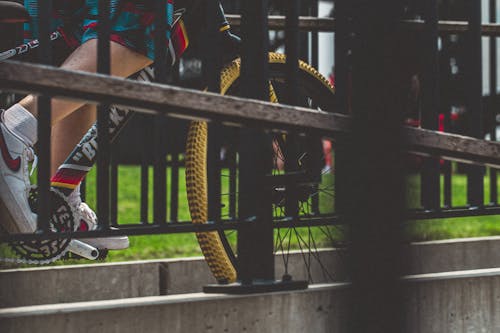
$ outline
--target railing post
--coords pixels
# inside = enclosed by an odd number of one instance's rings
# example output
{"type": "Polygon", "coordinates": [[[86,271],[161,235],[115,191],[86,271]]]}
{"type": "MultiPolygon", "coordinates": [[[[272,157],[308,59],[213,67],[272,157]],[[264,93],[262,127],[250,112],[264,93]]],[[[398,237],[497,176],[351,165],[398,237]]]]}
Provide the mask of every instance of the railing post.
{"type": "MultiPolygon", "coordinates": [[[[301,40],[298,25],[298,19],[300,11],[300,0],[288,0],[286,5],[285,36],[286,70],[285,76],[286,80],[285,99],[280,102],[291,105],[298,105],[299,101],[298,76],[299,72],[298,63],[300,50],[299,45],[301,40]]],[[[298,171],[298,155],[297,148],[298,139],[296,133],[288,133],[284,151],[285,163],[285,171],[288,173],[298,171]]],[[[299,209],[296,191],[291,181],[286,188],[286,200],[285,212],[287,216],[298,217],[299,209]]]]}
{"type": "MultiPolygon", "coordinates": [[[[438,5],[437,0],[425,0],[424,12],[425,18],[425,50],[423,75],[422,112],[421,120],[423,128],[434,130],[438,130],[439,96],[439,69],[438,46],[438,5]]],[[[440,187],[439,160],[435,158],[426,158],[423,163],[421,188],[422,204],[425,209],[434,210],[439,209],[440,205],[440,187]]]]}
{"type": "MultiPolygon", "coordinates": [[[[204,43],[203,76],[208,89],[211,92],[220,93],[220,72],[222,65],[222,59],[221,34],[219,31],[220,26],[219,17],[220,5],[218,0],[209,0],[205,2],[205,16],[207,29],[205,33],[204,43]]],[[[208,216],[210,220],[220,221],[220,216],[221,193],[220,152],[220,142],[221,132],[223,129],[221,125],[215,122],[210,122],[208,128],[207,172],[208,188],[208,216]]]]}
{"type": "Polygon", "coordinates": [[[401,11],[401,2],[396,0],[374,1],[353,0],[353,28],[355,32],[353,51],[352,133],[346,150],[350,169],[348,198],[351,203],[346,212],[346,219],[350,227],[350,260],[349,264],[352,284],[351,303],[350,332],[401,332],[404,315],[402,303],[402,289],[400,277],[402,260],[401,235],[404,207],[404,180],[402,166],[402,150],[401,111],[404,105],[404,98],[394,98],[401,95],[400,73],[406,64],[402,63],[400,43],[397,26],[401,11]]]}
{"type": "MultiPolygon", "coordinates": [[[[273,234],[271,205],[269,201],[262,201],[261,197],[265,194],[264,178],[266,171],[265,158],[270,156],[264,149],[266,142],[261,131],[249,128],[245,128],[240,131],[239,180],[239,220],[247,219],[254,220],[250,225],[240,227],[238,235],[239,278],[243,284],[251,284],[257,279],[274,280],[273,234]],[[269,212],[258,207],[268,206],[269,212]]],[[[252,2],[247,1],[243,3],[242,29],[242,37],[243,41],[242,50],[241,85],[244,97],[267,100],[268,96],[268,40],[267,14],[268,0],[257,0],[252,2]]]]}
{"type": "MultiPolygon", "coordinates": [[[[490,54],[490,58],[489,60],[490,66],[489,70],[490,74],[490,97],[491,105],[497,105],[495,103],[497,99],[497,44],[497,36],[493,36],[489,38],[490,54]]],[[[497,169],[490,168],[490,205],[497,205],[498,203],[497,169]]],[[[495,24],[497,20],[497,0],[489,0],[490,22],[495,24]]],[[[497,129],[496,112],[492,112],[493,114],[491,118],[490,118],[494,125],[491,130],[490,135],[492,141],[497,141],[496,132],[497,129]]]]}
{"type": "MultiPolygon", "coordinates": [[[[482,138],[483,134],[483,128],[482,123],[483,119],[482,112],[482,57],[481,22],[481,1],[467,1],[469,17],[469,31],[467,37],[468,62],[466,63],[467,93],[467,113],[470,115],[468,125],[469,131],[468,135],[477,138],[482,138]]],[[[467,193],[469,206],[476,208],[484,206],[484,167],[476,166],[471,166],[467,168],[468,170],[467,193]]]]}
{"type": "MultiPolygon", "coordinates": [[[[97,113],[98,143],[99,151],[97,161],[97,211],[99,218],[98,220],[99,228],[104,229],[109,228],[110,222],[110,213],[109,209],[110,201],[110,157],[110,139],[108,126],[109,118],[109,110],[110,104],[103,103],[98,105],[97,113]]],[[[97,71],[103,74],[110,74],[111,63],[110,60],[110,31],[111,27],[110,20],[110,11],[109,2],[105,1],[100,1],[98,6],[99,26],[98,34],[97,71]]]]}
{"type": "MultiPolygon", "coordinates": [[[[39,110],[38,125],[38,138],[40,161],[38,168],[38,183],[39,189],[38,212],[38,231],[48,232],[50,227],[49,223],[50,213],[50,179],[51,129],[51,97],[44,95],[38,97],[38,106],[39,110]]],[[[40,56],[40,62],[44,64],[51,64],[52,60],[52,55],[49,34],[51,33],[49,30],[52,13],[52,0],[39,0],[39,10],[40,17],[39,24],[40,56]]]]}
{"type": "MultiPolygon", "coordinates": [[[[165,223],[167,214],[166,209],[166,154],[163,140],[165,131],[166,121],[162,115],[155,115],[154,134],[154,157],[153,208],[153,223],[161,225],[165,223]]],[[[167,0],[156,0],[154,4],[155,14],[155,21],[154,44],[155,53],[154,58],[154,76],[155,82],[162,83],[167,83],[168,66],[167,59],[167,35],[169,32],[167,25],[167,0]]]]}
{"type": "MultiPolygon", "coordinates": [[[[450,91],[452,87],[451,67],[450,63],[451,59],[451,36],[446,35],[442,37],[442,48],[440,54],[440,65],[439,76],[441,91],[441,97],[440,109],[443,114],[443,123],[444,131],[447,132],[451,130],[451,108],[452,104],[450,91]]],[[[443,207],[448,208],[452,207],[452,162],[446,159],[443,164],[443,207]]],[[[450,19],[450,2],[446,0],[442,2],[443,10],[440,16],[444,19],[450,19]]]]}
{"type": "MultiPolygon", "coordinates": [[[[334,72],[335,80],[335,112],[349,114],[350,95],[350,78],[350,63],[349,46],[350,24],[350,6],[352,5],[349,0],[336,0],[335,5],[334,17],[336,24],[334,45],[335,63],[335,68],[334,72]]],[[[337,213],[341,216],[345,212],[346,208],[349,204],[346,193],[349,189],[346,180],[349,173],[349,166],[346,161],[346,151],[345,138],[338,136],[334,155],[335,163],[335,208],[337,213]]]]}

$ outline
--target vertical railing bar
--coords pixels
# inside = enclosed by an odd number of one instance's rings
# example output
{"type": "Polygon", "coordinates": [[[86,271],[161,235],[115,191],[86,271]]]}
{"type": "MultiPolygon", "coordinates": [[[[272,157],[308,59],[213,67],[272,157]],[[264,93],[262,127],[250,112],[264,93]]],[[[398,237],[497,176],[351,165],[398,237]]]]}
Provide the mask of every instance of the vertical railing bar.
{"type": "MultiPolygon", "coordinates": [[[[173,146],[172,153],[171,166],[170,189],[170,220],[173,222],[178,222],[179,208],[179,170],[180,164],[179,153],[180,141],[177,134],[178,130],[176,130],[170,126],[170,141],[173,146]]],[[[180,72],[179,61],[173,67],[172,76],[173,84],[178,85],[180,82],[180,72]]]]}
{"type": "MultiPolygon", "coordinates": [[[[203,61],[203,74],[208,90],[216,93],[220,91],[220,79],[219,75],[222,63],[221,58],[221,34],[219,33],[220,23],[219,19],[221,16],[219,14],[221,10],[219,1],[215,0],[206,1],[205,15],[207,30],[205,33],[205,55],[203,61]]],[[[207,172],[208,178],[208,218],[219,222],[221,214],[220,206],[221,194],[220,163],[220,133],[222,129],[221,125],[216,123],[210,122],[208,128],[207,172]]]]}
{"type": "MultiPolygon", "coordinates": [[[[230,146],[227,158],[228,162],[229,172],[229,214],[230,218],[234,218],[237,216],[236,207],[236,202],[237,198],[236,194],[237,188],[237,162],[236,143],[230,146]]],[[[231,130],[231,135],[236,141],[236,135],[231,130]]]]}
{"type": "MultiPolygon", "coordinates": [[[[442,37],[442,45],[441,58],[443,61],[440,69],[442,93],[442,98],[441,109],[444,117],[443,122],[444,132],[448,131],[451,127],[451,99],[450,95],[451,83],[450,52],[450,36],[446,35],[442,37]]],[[[444,160],[443,167],[443,187],[444,207],[448,208],[452,207],[452,162],[448,160],[444,160]]],[[[444,19],[450,19],[449,15],[450,7],[449,9],[450,4],[449,0],[444,0],[442,7],[445,9],[442,15],[444,19]]]]}
{"type": "MultiPolygon", "coordinates": [[[[469,135],[477,138],[481,138],[483,133],[482,124],[482,47],[481,24],[481,1],[468,1],[469,25],[468,41],[467,86],[467,111],[469,115],[469,135]]],[[[483,167],[473,166],[468,166],[469,170],[467,184],[468,204],[472,207],[481,207],[484,203],[484,198],[483,167]]]]}
{"type": "MultiPolygon", "coordinates": [[[[162,224],[166,222],[166,166],[164,144],[163,136],[165,123],[163,116],[157,115],[154,124],[154,140],[155,144],[154,163],[154,177],[153,190],[154,194],[153,199],[153,220],[155,224],[162,224]]],[[[155,0],[155,14],[154,49],[155,49],[154,62],[154,70],[155,82],[162,83],[167,83],[167,50],[166,45],[167,41],[166,37],[167,31],[167,19],[166,15],[167,11],[167,0],[155,0]]]]}
{"type": "Polygon", "coordinates": [[[171,167],[170,165],[171,170],[170,185],[171,185],[170,192],[170,219],[173,223],[178,221],[178,214],[179,192],[179,153],[177,150],[177,144],[175,144],[171,156],[171,167]]]}
{"type": "MultiPolygon", "coordinates": [[[[490,107],[492,110],[494,105],[497,98],[497,38],[493,36],[489,38],[490,60],[490,66],[489,70],[490,74],[490,100],[491,102],[490,107]]],[[[490,205],[498,205],[498,194],[497,173],[497,169],[494,168],[490,168],[490,205]]],[[[496,23],[497,17],[496,11],[497,7],[496,0],[489,0],[489,8],[490,16],[489,18],[491,23],[496,23]]],[[[492,141],[497,141],[496,132],[496,116],[495,111],[491,110],[492,115],[491,119],[494,125],[491,130],[490,135],[492,141]]]]}
{"type": "Polygon", "coordinates": [[[166,42],[167,44],[166,33],[167,28],[166,15],[167,8],[166,4],[167,0],[155,0],[155,17],[154,44],[154,48],[155,52],[154,59],[154,70],[155,82],[162,83],[167,83],[167,49],[166,42]]]}
{"type": "MultiPolygon", "coordinates": [[[[285,76],[286,80],[285,95],[284,103],[291,105],[299,105],[298,74],[299,68],[298,68],[300,36],[298,27],[299,23],[300,5],[299,0],[288,0],[286,7],[285,30],[285,37],[286,71],[285,76]]],[[[298,153],[296,149],[297,138],[295,133],[288,133],[284,152],[285,158],[285,168],[286,172],[293,172],[298,170],[297,159],[298,153]]],[[[286,215],[294,217],[298,215],[298,204],[296,190],[292,188],[294,185],[290,183],[287,184],[285,210],[286,215]]]]}
{"type": "MultiPolygon", "coordinates": [[[[110,162],[109,156],[110,148],[110,141],[108,125],[109,119],[109,105],[101,103],[98,107],[97,117],[98,139],[99,154],[97,160],[97,211],[99,218],[98,220],[99,228],[105,228],[109,227],[110,221],[109,207],[110,201],[110,168],[109,170],[110,162]]],[[[110,9],[109,2],[105,1],[99,1],[98,10],[98,21],[99,27],[98,31],[97,72],[104,74],[110,74],[111,65],[110,60],[110,32],[111,28],[110,15],[110,9]]]]}
{"type": "Polygon", "coordinates": [[[286,8],[285,31],[285,43],[286,65],[286,80],[287,84],[286,89],[286,96],[285,103],[292,105],[297,105],[299,101],[298,98],[298,74],[299,44],[299,31],[298,26],[299,22],[298,18],[300,9],[299,0],[288,0],[286,8]]]}
{"type": "MultiPolygon", "coordinates": [[[[38,218],[37,225],[38,229],[44,232],[48,232],[50,228],[49,222],[50,212],[50,166],[51,142],[50,138],[51,134],[51,98],[48,96],[39,96],[38,101],[39,114],[38,121],[38,129],[40,162],[38,168],[38,183],[39,189],[38,212],[38,218]]],[[[40,62],[46,64],[51,64],[51,58],[52,56],[50,38],[49,39],[52,11],[52,0],[38,0],[40,20],[39,19],[40,58],[40,62]]]]}
{"type": "MultiPolygon", "coordinates": [[[[349,22],[351,14],[349,8],[349,0],[336,0],[335,5],[334,17],[336,24],[336,30],[334,34],[335,82],[335,100],[336,112],[347,114],[349,111],[349,57],[348,53],[349,49],[349,38],[350,26],[349,22]]],[[[349,204],[346,200],[346,194],[349,189],[349,186],[346,181],[349,171],[349,167],[346,162],[345,139],[339,136],[335,149],[334,161],[335,169],[335,195],[334,199],[336,212],[341,215],[349,204]]]]}
{"type": "MultiPolygon", "coordinates": [[[[439,94],[439,69],[438,46],[438,4],[437,0],[425,0],[425,37],[426,41],[425,54],[425,66],[423,76],[422,127],[433,130],[438,130],[439,94]]],[[[435,158],[426,158],[423,163],[421,188],[422,204],[425,209],[434,210],[440,208],[440,187],[439,160],[435,158]]]]}
{"type": "MultiPolygon", "coordinates": [[[[252,284],[254,279],[274,280],[273,231],[271,202],[269,196],[269,190],[264,183],[264,176],[266,172],[266,156],[270,157],[272,153],[263,149],[269,143],[263,133],[256,129],[240,128],[239,170],[238,219],[256,218],[252,223],[242,224],[238,230],[238,278],[245,284],[252,284]]],[[[265,100],[269,98],[268,52],[269,48],[267,12],[268,0],[243,1],[241,30],[243,40],[241,56],[241,90],[244,97],[265,100]]]]}
{"type": "Polygon", "coordinates": [[[336,85],[335,96],[336,94],[336,105],[337,112],[344,113],[348,113],[349,96],[348,95],[348,73],[349,69],[348,65],[349,35],[349,26],[350,14],[348,8],[348,0],[337,0],[335,4],[334,19],[335,17],[336,27],[334,40],[335,66],[335,73],[334,73],[336,85]]]}
{"type": "Polygon", "coordinates": [[[220,132],[222,129],[222,125],[215,123],[210,123],[208,127],[207,171],[208,179],[208,216],[210,220],[220,221],[221,215],[221,174],[220,151],[221,147],[220,142],[220,132]]]}
{"type": "MultiPolygon", "coordinates": [[[[318,57],[319,59],[318,50],[318,33],[317,31],[313,31],[312,33],[311,31],[311,57],[310,62],[313,67],[317,69],[318,67],[318,57]]],[[[318,0],[310,0],[311,4],[310,9],[310,15],[313,17],[318,17],[318,0]]]]}
{"type": "Polygon", "coordinates": [[[400,17],[402,2],[394,0],[380,1],[347,0],[353,4],[353,29],[355,33],[352,52],[352,129],[346,149],[350,170],[346,175],[351,186],[348,190],[350,204],[347,209],[346,220],[349,227],[349,259],[351,288],[349,298],[350,310],[346,332],[403,332],[405,313],[405,286],[401,283],[403,244],[401,236],[404,211],[404,181],[402,163],[402,148],[401,113],[404,103],[403,98],[394,98],[403,92],[400,78],[402,69],[407,65],[403,60],[397,27],[400,17]]]}
{"type": "MultiPolygon", "coordinates": [[[[318,31],[314,31],[310,32],[311,40],[311,57],[309,61],[314,68],[318,68],[319,52],[318,47],[319,47],[318,40],[318,31]]],[[[320,214],[320,208],[319,195],[313,195],[311,198],[311,207],[312,213],[316,214],[320,214]]],[[[313,17],[318,17],[318,0],[309,0],[309,15],[313,17]]],[[[320,155],[318,156],[314,155],[314,159],[318,158],[318,161],[314,161],[314,165],[321,162],[322,160],[321,156],[325,157],[327,156],[320,155]]],[[[320,141],[321,147],[321,154],[323,154],[322,143],[322,138],[318,137],[317,139],[320,141]]],[[[315,188],[314,192],[318,192],[319,185],[315,184],[315,188]]],[[[321,174],[321,166],[319,170],[314,170],[321,174]]],[[[314,150],[314,145],[310,147],[314,150]]],[[[312,143],[314,144],[314,139],[312,143]]],[[[321,177],[321,175],[318,176],[321,177]]]]}
{"type": "MultiPolygon", "coordinates": [[[[149,167],[151,164],[151,156],[152,154],[150,150],[143,149],[141,151],[140,172],[141,176],[140,185],[140,224],[149,224],[149,167]]],[[[151,141],[151,130],[145,127],[141,129],[141,134],[139,138],[142,147],[146,147],[151,141]]],[[[143,118],[145,121],[150,120],[147,118],[143,118]]]]}
{"type": "Polygon", "coordinates": [[[140,186],[141,184],[140,192],[141,190],[140,209],[140,222],[143,224],[148,224],[149,222],[149,168],[149,164],[146,157],[145,158],[145,152],[142,157],[141,166],[140,173],[141,171],[141,179],[140,186]]]}
{"type": "Polygon", "coordinates": [[[118,164],[116,160],[116,156],[113,154],[111,154],[110,167],[110,222],[111,226],[118,226],[118,164]]]}
{"type": "Polygon", "coordinates": [[[83,202],[86,202],[87,187],[87,183],[86,176],[82,181],[80,185],[81,198],[83,202]]]}

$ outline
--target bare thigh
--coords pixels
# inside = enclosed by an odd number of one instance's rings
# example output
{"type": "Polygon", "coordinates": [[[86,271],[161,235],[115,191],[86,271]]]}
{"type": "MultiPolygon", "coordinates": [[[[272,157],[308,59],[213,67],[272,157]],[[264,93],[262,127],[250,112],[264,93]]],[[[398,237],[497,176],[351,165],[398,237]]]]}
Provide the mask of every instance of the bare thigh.
{"type": "MultiPolygon", "coordinates": [[[[153,62],[145,56],[115,42],[110,42],[111,75],[122,77],[126,77],[136,72],[153,62]]],[[[65,61],[60,67],[64,69],[91,72],[96,72],[97,68],[97,39],[92,39],[83,44],[74,51],[65,61]]],[[[55,124],[85,104],[83,101],[75,101],[60,99],[54,99],[52,102],[52,124],[55,124]]],[[[35,96],[29,95],[19,103],[22,105],[36,117],[38,113],[35,96]]]]}

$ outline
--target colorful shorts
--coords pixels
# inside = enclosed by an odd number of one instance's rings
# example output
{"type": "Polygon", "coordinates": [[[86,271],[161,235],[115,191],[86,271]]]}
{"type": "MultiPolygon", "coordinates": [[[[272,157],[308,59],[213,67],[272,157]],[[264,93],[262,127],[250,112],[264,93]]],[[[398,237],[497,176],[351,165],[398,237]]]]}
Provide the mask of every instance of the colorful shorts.
{"type": "MultiPolygon", "coordinates": [[[[154,23],[155,17],[154,6],[154,0],[110,0],[111,40],[125,46],[154,60],[154,23]]],[[[51,31],[60,31],[70,49],[74,49],[89,40],[97,38],[98,16],[98,0],[54,0],[53,7],[53,17],[51,31]]],[[[25,6],[32,18],[31,22],[25,24],[24,31],[25,43],[38,37],[38,0],[24,0],[25,6]]],[[[172,26],[173,18],[173,0],[167,0],[167,9],[165,16],[168,26],[172,26]]],[[[170,40],[170,32],[167,28],[167,40],[170,40]]]]}

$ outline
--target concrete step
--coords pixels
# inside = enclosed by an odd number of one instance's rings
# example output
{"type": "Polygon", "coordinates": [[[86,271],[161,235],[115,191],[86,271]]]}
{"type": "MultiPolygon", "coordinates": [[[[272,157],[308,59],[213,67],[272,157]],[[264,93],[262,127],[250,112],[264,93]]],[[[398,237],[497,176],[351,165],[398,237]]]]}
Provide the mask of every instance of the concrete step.
{"type": "MultiPolygon", "coordinates": [[[[33,305],[104,300],[201,292],[203,286],[215,282],[202,258],[187,258],[183,259],[173,259],[79,265],[6,270],[0,271],[0,308],[33,305]]],[[[500,237],[489,237],[416,243],[409,246],[408,274],[418,274],[445,271],[468,270],[492,267],[500,267],[500,237]]],[[[345,280],[345,254],[330,250],[323,250],[320,254],[339,280],[345,280]]],[[[289,269],[294,279],[307,279],[302,257],[298,252],[289,258],[289,269]]],[[[326,279],[318,265],[313,265],[313,282],[322,284],[326,279]]],[[[277,254],[276,259],[277,278],[280,278],[283,264],[281,257],[277,254]]]]}
{"type": "MultiPolygon", "coordinates": [[[[118,332],[122,333],[133,332],[285,332],[345,332],[348,324],[346,311],[351,287],[346,283],[335,284],[313,285],[307,290],[299,291],[235,296],[197,293],[61,304],[30,306],[0,309],[0,326],[3,332],[118,332]]],[[[446,333],[477,332],[500,332],[500,269],[485,269],[409,276],[405,278],[407,291],[405,295],[406,321],[404,332],[446,333]]]]}
{"type": "MultiPolygon", "coordinates": [[[[41,268],[15,269],[0,271],[0,308],[29,305],[101,300],[201,292],[204,285],[216,283],[203,258],[191,258],[142,261],[49,267],[41,268]]],[[[294,279],[307,279],[307,272],[304,266],[303,257],[300,253],[294,253],[289,256],[288,268],[294,279]]],[[[321,250],[318,254],[327,267],[338,267],[338,251],[328,250],[321,250]]],[[[324,282],[327,277],[323,274],[319,265],[315,262],[311,266],[313,281],[319,283],[324,282]]],[[[276,255],[276,272],[283,272],[283,261],[280,255],[276,255]]]]}

